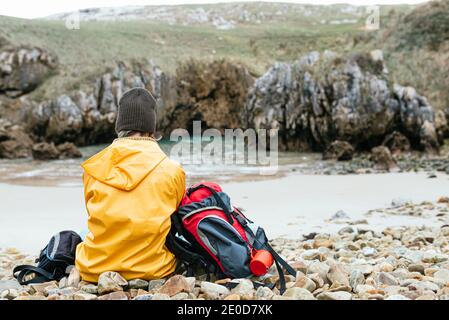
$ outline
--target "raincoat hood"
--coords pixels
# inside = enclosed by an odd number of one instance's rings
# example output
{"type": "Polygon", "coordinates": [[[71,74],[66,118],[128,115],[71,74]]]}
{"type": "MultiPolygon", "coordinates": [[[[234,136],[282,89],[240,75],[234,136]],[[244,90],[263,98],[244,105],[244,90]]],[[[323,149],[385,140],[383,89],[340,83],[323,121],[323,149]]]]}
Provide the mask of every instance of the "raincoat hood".
{"type": "Polygon", "coordinates": [[[150,140],[145,141],[122,138],[114,141],[111,145],[84,162],[82,166],[85,172],[97,180],[112,187],[122,190],[128,191],[132,190],[160,164],[166,157],[160,148],[156,141],[150,140]]]}

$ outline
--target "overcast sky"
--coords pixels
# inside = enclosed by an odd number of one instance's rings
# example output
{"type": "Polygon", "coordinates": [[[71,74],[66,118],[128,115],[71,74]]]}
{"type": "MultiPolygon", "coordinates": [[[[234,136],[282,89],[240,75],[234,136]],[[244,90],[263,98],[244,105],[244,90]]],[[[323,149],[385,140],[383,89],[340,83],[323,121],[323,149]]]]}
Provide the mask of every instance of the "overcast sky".
{"type": "MultiPolygon", "coordinates": [[[[74,11],[80,9],[97,7],[135,5],[162,5],[185,4],[212,3],[235,2],[228,0],[138,0],[3,0],[0,9],[0,15],[4,15],[25,18],[33,18],[42,17],[56,13],[74,11]]],[[[382,4],[397,4],[404,3],[413,4],[427,2],[424,0],[366,0],[361,1],[349,0],[331,1],[333,0],[305,0],[301,1],[293,0],[285,0],[283,1],[267,1],[271,2],[306,3],[321,4],[346,3],[363,5],[382,4]]],[[[250,2],[261,1],[259,0],[250,1],[250,2]]]]}

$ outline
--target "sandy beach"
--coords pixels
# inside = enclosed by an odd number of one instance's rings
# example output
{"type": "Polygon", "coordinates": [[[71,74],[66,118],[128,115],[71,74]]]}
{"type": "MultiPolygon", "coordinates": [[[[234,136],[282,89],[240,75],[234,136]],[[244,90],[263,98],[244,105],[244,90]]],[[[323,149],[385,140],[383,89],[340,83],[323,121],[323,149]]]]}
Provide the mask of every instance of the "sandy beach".
{"type": "MultiPolygon", "coordinates": [[[[423,201],[435,201],[442,196],[448,196],[449,178],[446,174],[438,174],[436,178],[429,179],[427,173],[391,173],[389,174],[342,175],[311,175],[293,174],[283,178],[261,181],[233,182],[223,184],[224,190],[229,193],[234,204],[246,210],[247,215],[265,228],[270,238],[286,237],[296,239],[309,232],[335,232],[348,223],[375,230],[380,230],[389,226],[438,226],[443,223],[435,217],[423,215],[419,217],[387,214],[366,214],[370,209],[392,208],[392,201],[401,204],[408,202],[419,203],[423,201]],[[340,209],[348,216],[342,221],[329,220],[340,209]]],[[[87,213],[84,206],[82,186],[53,187],[0,184],[1,199],[0,204],[0,248],[13,247],[30,254],[36,254],[46,243],[53,233],[67,229],[79,231],[86,228],[87,213]]]]}

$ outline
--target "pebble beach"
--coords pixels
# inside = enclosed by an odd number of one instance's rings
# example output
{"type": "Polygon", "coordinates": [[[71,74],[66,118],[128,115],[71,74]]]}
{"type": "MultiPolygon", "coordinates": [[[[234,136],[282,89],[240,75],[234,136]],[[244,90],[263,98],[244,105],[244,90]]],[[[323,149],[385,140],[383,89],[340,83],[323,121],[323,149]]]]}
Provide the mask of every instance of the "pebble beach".
{"type": "Polygon", "coordinates": [[[417,205],[405,204],[384,210],[374,210],[366,213],[367,216],[377,214],[410,216],[417,215],[425,215],[440,222],[440,227],[389,227],[379,231],[371,230],[368,224],[364,227],[354,227],[342,212],[332,217],[336,224],[341,226],[337,233],[313,232],[305,235],[300,239],[276,238],[270,241],[273,246],[297,271],[296,277],[287,275],[287,289],[283,294],[279,290],[279,277],[273,265],[265,276],[251,279],[226,279],[206,281],[205,276],[189,277],[180,274],[164,279],[151,280],[135,279],[127,281],[118,273],[109,271],[100,275],[98,283],[88,283],[83,281],[75,267],[68,267],[66,276],[59,281],[21,286],[13,279],[12,270],[15,265],[33,263],[35,256],[24,254],[13,248],[0,250],[0,299],[15,300],[219,300],[421,300],[449,300],[449,198],[441,197],[434,202],[424,202],[417,205]],[[266,286],[255,287],[251,280],[269,285],[274,284],[273,290],[266,286]]]}

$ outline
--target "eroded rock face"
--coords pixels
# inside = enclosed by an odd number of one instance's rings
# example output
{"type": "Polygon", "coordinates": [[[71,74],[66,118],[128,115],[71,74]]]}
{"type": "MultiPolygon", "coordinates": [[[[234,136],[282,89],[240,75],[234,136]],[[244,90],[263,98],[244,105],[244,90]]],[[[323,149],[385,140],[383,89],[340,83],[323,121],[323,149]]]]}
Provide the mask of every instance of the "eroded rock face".
{"type": "Polygon", "coordinates": [[[396,163],[392,156],[390,151],[387,147],[383,146],[379,146],[374,148],[371,150],[371,159],[374,163],[374,167],[376,170],[393,171],[397,169],[398,168],[396,163]]]}
{"type": "Polygon", "coordinates": [[[400,126],[405,135],[409,137],[414,144],[419,146],[427,151],[434,151],[438,149],[439,144],[436,130],[435,113],[425,97],[419,95],[413,87],[403,87],[395,83],[394,88],[394,94],[399,104],[400,110],[399,114],[400,118],[400,126]]]}
{"type": "Polygon", "coordinates": [[[62,95],[53,100],[37,103],[33,101],[25,100],[21,107],[28,111],[24,113],[23,121],[27,130],[35,141],[46,141],[60,143],[67,141],[73,141],[79,137],[83,126],[83,119],[82,112],[68,95],[62,95]]]}
{"type": "Polygon", "coordinates": [[[333,140],[346,140],[357,149],[369,149],[381,143],[386,135],[397,129],[410,139],[413,147],[429,150],[438,149],[438,138],[435,127],[434,111],[425,98],[417,94],[413,88],[396,85],[392,86],[389,80],[387,71],[379,54],[359,54],[344,58],[329,52],[322,53],[313,52],[292,63],[277,63],[258,79],[250,91],[243,115],[248,127],[261,128],[279,128],[281,141],[286,149],[297,150],[324,150],[333,140]]]}
{"type": "Polygon", "coordinates": [[[354,149],[352,145],[345,141],[341,141],[337,140],[337,141],[332,142],[328,148],[325,151],[323,155],[323,160],[330,160],[347,161],[352,159],[354,153],[354,149]]]}
{"type": "Polygon", "coordinates": [[[3,48],[0,52],[0,91],[11,97],[17,97],[33,90],[41,84],[51,73],[57,66],[57,58],[41,48],[35,47],[23,47],[15,47],[3,48]]]}
{"type": "Polygon", "coordinates": [[[79,145],[86,145],[111,141],[116,135],[114,128],[119,99],[124,92],[134,87],[144,87],[154,92],[157,97],[163,93],[163,86],[155,78],[159,70],[150,63],[146,65],[118,63],[113,70],[99,77],[93,85],[90,91],[78,91],[62,95],[52,100],[42,102],[38,104],[31,102],[23,106],[28,110],[24,118],[27,128],[36,140],[51,141],[56,143],[73,142],[79,145]]]}
{"type": "Polygon", "coordinates": [[[32,154],[34,159],[41,160],[54,160],[59,158],[59,152],[54,143],[50,143],[42,142],[43,143],[38,143],[33,145],[32,150],[32,154]]]}
{"type": "Polygon", "coordinates": [[[435,126],[437,133],[439,139],[442,140],[446,138],[449,138],[449,108],[448,108],[443,111],[444,110],[437,110],[435,113],[435,126]]]}
{"type": "Polygon", "coordinates": [[[33,145],[32,148],[32,155],[34,159],[39,160],[54,160],[59,159],[78,158],[82,157],[82,155],[78,148],[72,143],[67,142],[56,146],[53,142],[49,143],[45,142],[41,142],[33,145]]]}
{"type": "Polygon", "coordinates": [[[27,128],[36,140],[51,141],[57,143],[68,141],[81,145],[86,145],[111,141],[116,135],[114,127],[118,108],[118,101],[124,92],[134,87],[143,87],[150,90],[158,101],[158,130],[168,138],[171,131],[178,128],[191,129],[193,120],[201,120],[203,129],[214,127],[220,129],[241,127],[241,113],[244,106],[248,90],[252,82],[252,78],[244,67],[225,61],[218,61],[207,64],[193,61],[179,67],[176,76],[168,76],[150,61],[144,64],[136,63],[130,64],[120,63],[111,71],[99,77],[90,91],[77,91],[66,95],[62,95],[53,100],[37,103],[30,102],[23,105],[30,112],[25,112],[27,128]]]}
{"type": "Polygon", "coordinates": [[[408,138],[401,133],[397,131],[394,131],[394,132],[386,136],[382,144],[383,145],[387,147],[391,152],[393,154],[399,154],[403,152],[409,152],[411,149],[410,142],[408,138]]]}
{"type": "MultiPolygon", "coordinates": [[[[280,129],[280,149],[303,151],[328,151],[324,157],[345,160],[351,159],[353,150],[368,150],[383,143],[394,153],[414,148],[436,151],[440,141],[448,132],[447,120],[443,112],[435,112],[424,97],[418,95],[413,88],[390,84],[381,52],[376,51],[369,54],[359,54],[344,58],[332,52],[313,52],[293,63],[277,63],[255,82],[245,67],[225,60],[207,63],[192,61],[179,66],[176,75],[171,76],[165,73],[150,61],[127,63],[121,62],[81,90],[66,93],[47,101],[37,102],[28,99],[26,94],[15,100],[0,93],[0,116],[15,124],[21,124],[35,142],[53,142],[57,144],[72,142],[79,146],[110,142],[117,136],[114,129],[119,99],[124,92],[133,87],[143,87],[149,89],[158,101],[158,129],[166,138],[175,128],[192,129],[192,120],[202,121],[202,129],[213,128],[221,129],[230,128],[280,129]],[[346,142],[345,146],[334,144],[337,140],[346,142]]],[[[52,60],[43,54],[34,60],[26,53],[21,59],[29,64],[52,65],[52,60]]],[[[22,63],[15,65],[13,73],[19,72],[22,63]]],[[[16,92],[22,93],[29,89],[24,88],[16,92]]]]}
{"type": "Polygon", "coordinates": [[[224,130],[226,128],[239,128],[242,126],[241,119],[241,113],[244,107],[248,91],[250,87],[253,83],[253,79],[246,68],[240,65],[224,60],[208,63],[204,63],[197,61],[191,61],[180,66],[177,71],[176,78],[176,101],[164,101],[165,116],[162,120],[161,127],[167,135],[174,129],[181,128],[191,130],[193,121],[197,120],[202,121],[202,129],[213,128],[224,130]]]}
{"type": "Polygon", "coordinates": [[[57,142],[57,143],[65,141],[74,141],[81,132],[83,124],[83,116],[81,110],[68,95],[61,95],[56,100],[47,105],[51,109],[48,111],[49,115],[46,132],[46,138],[51,141],[57,142]]]}
{"type": "Polygon", "coordinates": [[[23,128],[18,125],[14,125],[10,122],[4,119],[0,119],[0,158],[14,159],[15,158],[25,158],[31,156],[31,148],[33,143],[30,137],[25,133],[23,128]]]}
{"type": "Polygon", "coordinates": [[[68,142],[56,146],[59,152],[59,157],[60,159],[77,158],[81,158],[82,154],[78,148],[72,143],[68,142]]]}

